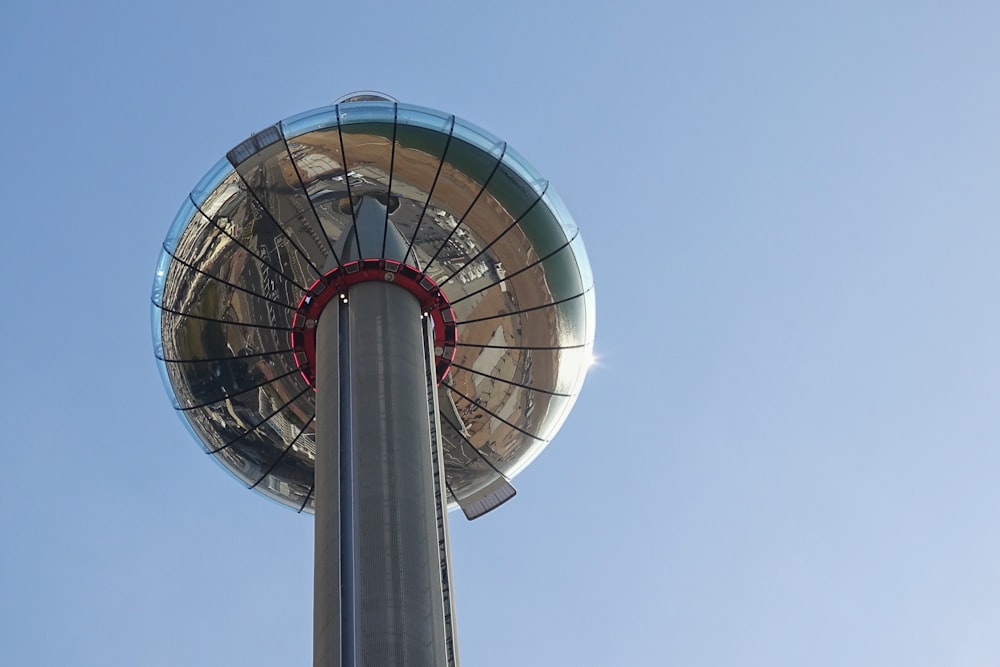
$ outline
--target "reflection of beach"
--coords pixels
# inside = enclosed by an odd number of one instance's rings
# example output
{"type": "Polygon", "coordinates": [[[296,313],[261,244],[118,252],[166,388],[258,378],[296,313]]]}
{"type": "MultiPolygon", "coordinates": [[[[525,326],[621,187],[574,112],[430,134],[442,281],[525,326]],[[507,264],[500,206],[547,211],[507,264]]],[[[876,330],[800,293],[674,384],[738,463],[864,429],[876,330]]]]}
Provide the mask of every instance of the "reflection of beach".
{"type": "Polygon", "coordinates": [[[458,392],[479,402],[483,409],[461,396],[454,397],[470,433],[470,440],[478,449],[489,448],[503,461],[511,460],[539,442],[517,429],[534,434],[543,430],[544,424],[538,423],[538,415],[546,415],[551,396],[487,377],[489,375],[516,383],[548,389],[554,386],[558,350],[500,349],[500,346],[518,346],[524,338],[537,341],[555,328],[554,309],[548,308],[506,317],[492,317],[510,311],[508,296],[497,287],[482,292],[483,298],[469,314],[468,319],[490,318],[461,325],[460,336],[462,340],[482,343],[484,347],[461,346],[456,355],[456,363],[475,372],[458,368],[454,369],[454,384],[458,392]]]}
{"type": "MultiPolygon", "coordinates": [[[[460,496],[496,478],[483,458],[508,472],[542,443],[526,434],[548,434],[561,400],[543,392],[556,389],[561,351],[553,348],[560,344],[556,312],[542,265],[518,272],[539,259],[534,247],[514,220],[530,207],[537,194],[512,183],[501,168],[488,188],[501,193],[509,211],[482,184],[499,154],[470,156],[476,150],[453,141],[449,155],[477,175],[472,178],[440,158],[447,134],[401,129],[400,137],[414,144],[395,146],[369,124],[313,132],[268,146],[239,164],[239,171],[254,190],[252,198],[238,178],[230,177],[203,206],[222,230],[196,215],[178,243],[178,254],[216,280],[173,266],[165,300],[192,318],[163,314],[164,353],[176,359],[217,359],[222,373],[177,365],[168,369],[182,405],[193,405],[221,394],[220,402],[187,413],[207,442],[225,445],[217,455],[247,483],[259,480],[315,413],[314,395],[295,368],[288,333],[293,308],[318,274],[310,263],[326,271],[334,266],[331,250],[351,221],[348,187],[355,205],[364,194],[384,197],[389,186],[400,204],[390,218],[408,241],[420,228],[412,256],[443,289],[455,307],[461,345],[456,349],[456,364],[448,380],[456,389],[439,392],[454,399],[451,425],[441,427],[450,443],[443,454],[449,466],[449,483],[460,496]],[[262,387],[234,396],[234,389],[251,385],[250,376],[262,387]],[[481,458],[467,444],[459,431],[465,431],[481,458]]],[[[311,427],[258,487],[276,496],[303,498],[311,483],[314,448],[311,427]]],[[[547,219],[537,218],[527,228],[548,234],[547,219]]]]}
{"type": "MultiPolygon", "coordinates": [[[[538,415],[546,415],[550,395],[531,391],[502,380],[549,389],[554,387],[558,351],[496,350],[491,348],[459,347],[456,362],[478,373],[454,369],[453,379],[457,390],[480,403],[486,410],[459,396],[454,396],[472,443],[478,448],[492,450],[502,459],[510,459],[525,447],[538,442],[516,429],[536,434],[543,425],[534,423],[538,415]]],[[[466,264],[485,244],[494,243],[480,261],[488,267],[499,263],[512,272],[538,259],[520,228],[509,229],[514,219],[488,191],[479,196],[482,186],[445,163],[431,198],[433,205],[453,215],[452,220],[465,214],[461,227],[447,226],[437,233],[426,234],[430,241],[425,255],[439,254],[439,260],[449,266],[431,266],[431,274],[441,281],[466,264]],[[478,241],[466,242],[461,239],[467,233],[478,241]],[[449,236],[448,247],[439,245],[449,236]]],[[[459,321],[493,318],[460,326],[461,340],[497,345],[556,347],[555,311],[548,308],[507,317],[494,317],[516,310],[543,305],[551,301],[541,265],[509,279],[506,291],[495,285],[455,306],[459,321]]],[[[343,136],[348,169],[380,184],[383,190],[389,185],[387,175],[392,164],[392,192],[429,191],[440,159],[418,150],[398,146],[393,156],[391,142],[385,137],[373,134],[345,132],[343,136]]],[[[453,301],[498,281],[494,273],[479,270],[464,281],[461,275],[448,281],[445,290],[453,301]]],[[[333,145],[327,135],[322,148],[336,159],[340,159],[339,142],[333,145]]],[[[424,217],[425,234],[429,225],[442,225],[432,216],[424,217]]]]}

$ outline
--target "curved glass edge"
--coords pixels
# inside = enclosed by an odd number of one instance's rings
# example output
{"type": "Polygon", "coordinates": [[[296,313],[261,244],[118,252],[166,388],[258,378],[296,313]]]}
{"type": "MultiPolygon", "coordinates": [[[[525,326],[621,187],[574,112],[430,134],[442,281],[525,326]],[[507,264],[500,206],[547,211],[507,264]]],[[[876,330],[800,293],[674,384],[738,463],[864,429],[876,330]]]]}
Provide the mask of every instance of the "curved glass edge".
{"type": "MultiPolygon", "coordinates": [[[[548,417],[544,432],[538,434],[545,439],[527,450],[506,473],[511,480],[529,465],[557,436],[572,410],[582,390],[593,356],[596,327],[596,302],[595,291],[592,287],[584,293],[586,343],[580,348],[562,350],[563,354],[574,356],[577,361],[560,365],[578,368],[576,377],[569,384],[567,392],[572,395],[565,400],[555,413],[548,417]]],[[[581,263],[586,265],[586,258],[584,254],[581,263]]]]}
{"type": "Polygon", "coordinates": [[[520,153],[508,145],[504,155],[503,163],[509,168],[538,194],[541,195],[547,191],[549,183],[520,153]]]}
{"type": "Polygon", "coordinates": [[[553,401],[549,403],[547,414],[545,416],[545,429],[538,434],[545,438],[547,442],[551,442],[556,436],[577,401],[579,394],[577,393],[570,397],[561,398],[559,401],[553,401]]]}
{"type": "MultiPolygon", "coordinates": [[[[242,477],[223,460],[218,453],[211,453],[206,448],[206,452],[216,465],[224,471],[229,477],[237,482],[243,487],[244,491],[249,490],[253,492],[255,496],[263,498],[270,502],[283,508],[292,510],[298,513],[300,503],[290,503],[283,499],[284,497],[269,491],[269,490],[260,486],[251,488],[246,479],[242,477]]],[[[314,512],[308,502],[302,512],[304,514],[314,514],[314,512]]]]}
{"type": "Polygon", "coordinates": [[[584,295],[586,314],[585,339],[588,341],[586,349],[588,353],[588,360],[592,352],[596,334],[596,295],[592,280],[591,286],[584,295]]]}
{"type": "Polygon", "coordinates": [[[172,252],[175,250],[180,239],[191,220],[197,215],[197,210],[188,195],[185,199],[171,223],[164,241],[164,245],[172,252]]]}
{"type": "Polygon", "coordinates": [[[325,106],[297,114],[283,120],[279,124],[283,135],[287,140],[309,132],[338,125],[338,119],[336,107],[332,106],[325,106]]]}
{"type": "MultiPolygon", "coordinates": [[[[207,453],[209,450],[204,441],[197,433],[193,425],[189,420],[187,416],[188,413],[178,409],[176,413],[190,435],[197,443],[201,450],[207,453]]],[[[213,459],[217,457],[212,456],[213,459]]]]}
{"type": "Polygon", "coordinates": [[[383,101],[398,102],[396,99],[384,92],[375,90],[358,90],[347,94],[335,100],[333,104],[341,104],[349,102],[353,100],[364,101],[383,101]]]}
{"type": "MultiPolygon", "coordinates": [[[[595,341],[596,325],[596,303],[595,290],[591,288],[583,294],[584,314],[584,343],[581,348],[567,349],[562,352],[569,357],[575,357],[574,361],[568,362],[567,366],[577,369],[577,376],[569,381],[566,387],[566,392],[577,396],[582,389],[585,379],[593,360],[593,349],[595,341]]],[[[552,435],[555,436],[555,431],[551,431],[552,435]]]]}
{"type": "Polygon", "coordinates": [[[455,120],[455,116],[430,108],[408,104],[399,104],[397,108],[396,117],[398,123],[410,126],[434,130],[445,134],[449,133],[455,120]]]}
{"type": "Polygon", "coordinates": [[[153,341],[154,353],[158,371],[162,382],[172,404],[175,409],[179,409],[179,403],[170,380],[167,369],[166,364],[163,360],[164,355],[161,332],[162,320],[162,314],[160,309],[157,305],[151,304],[151,330],[153,341]]]}
{"type": "MultiPolygon", "coordinates": [[[[266,484],[268,478],[270,474],[261,479],[257,486],[251,487],[244,479],[240,477],[232,470],[226,467],[218,457],[213,456],[233,477],[243,485],[245,489],[252,491],[257,495],[278,506],[298,512],[299,508],[302,504],[300,499],[291,503],[289,498],[269,488],[266,484]]],[[[306,514],[314,514],[314,511],[310,510],[308,501],[301,513],[306,514]]]]}
{"type": "Polygon", "coordinates": [[[453,115],[430,108],[411,104],[397,104],[394,111],[392,102],[366,102],[344,103],[336,106],[321,107],[291,116],[279,122],[284,138],[290,139],[309,132],[336,126],[342,122],[346,124],[377,121],[390,122],[395,118],[397,123],[409,126],[424,128],[444,133],[450,133],[453,122],[453,115]]]}
{"type": "Polygon", "coordinates": [[[367,101],[363,102],[351,102],[337,105],[338,119],[341,125],[369,122],[392,122],[396,115],[396,103],[385,101],[367,101]]]}
{"type": "Polygon", "coordinates": [[[222,157],[202,178],[196,185],[189,195],[194,204],[199,205],[203,203],[211,193],[218,188],[229,174],[233,171],[233,167],[227,157],[222,157]]]}
{"type": "MultiPolygon", "coordinates": [[[[165,246],[161,248],[156,267],[151,296],[152,302],[157,306],[162,306],[162,299],[172,257],[165,246]]],[[[158,336],[159,332],[158,329],[153,332],[158,336]]]]}
{"type": "Polygon", "coordinates": [[[582,285],[585,290],[593,290],[594,286],[594,278],[590,264],[588,254],[585,247],[582,235],[578,233],[570,242],[570,246],[573,252],[580,273],[580,277],[582,285]]]}
{"type": "Polygon", "coordinates": [[[204,441],[199,437],[196,430],[187,417],[187,412],[177,411],[178,415],[191,435],[198,443],[204,453],[208,454],[215,464],[221,468],[227,475],[248,490],[252,490],[256,495],[261,496],[282,507],[298,511],[300,503],[287,502],[284,497],[274,493],[261,486],[252,487],[245,476],[240,475],[238,471],[226,463],[220,451],[213,452],[206,446],[204,441]]]}
{"type": "Polygon", "coordinates": [[[572,215],[561,198],[555,190],[550,187],[543,196],[542,199],[562,226],[568,238],[571,238],[576,235],[578,231],[578,227],[572,215]]]}
{"type": "MultiPolygon", "coordinates": [[[[505,471],[508,478],[512,479],[532,463],[555,439],[571,412],[577,400],[587,373],[587,363],[579,364],[580,372],[574,384],[575,388],[571,396],[566,399],[558,409],[558,412],[549,417],[550,421],[546,425],[543,435],[546,439],[529,448],[522,456],[518,458],[513,466],[505,471]]],[[[591,358],[594,341],[590,340],[584,347],[572,351],[579,355],[579,359],[583,362],[591,358]]]]}
{"type": "Polygon", "coordinates": [[[509,480],[512,480],[534,461],[547,447],[551,441],[546,439],[545,441],[539,441],[525,450],[521,456],[517,459],[514,465],[505,470],[505,474],[509,480]]]}
{"type": "MultiPolygon", "coordinates": [[[[503,162],[535,192],[540,195],[546,192],[548,182],[523,156],[494,134],[462,118],[434,109],[417,105],[384,101],[346,102],[339,105],[316,108],[284,119],[278,123],[286,140],[313,131],[340,125],[370,122],[384,122],[424,128],[443,133],[447,133],[493,155],[503,154],[503,162]]],[[[570,237],[577,227],[562,201],[554,194],[545,199],[570,237]]]]}
{"type": "Polygon", "coordinates": [[[504,141],[482,128],[461,118],[456,117],[453,137],[460,139],[480,149],[492,154],[497,153],[497,147],[506,145],[504,141]]]}

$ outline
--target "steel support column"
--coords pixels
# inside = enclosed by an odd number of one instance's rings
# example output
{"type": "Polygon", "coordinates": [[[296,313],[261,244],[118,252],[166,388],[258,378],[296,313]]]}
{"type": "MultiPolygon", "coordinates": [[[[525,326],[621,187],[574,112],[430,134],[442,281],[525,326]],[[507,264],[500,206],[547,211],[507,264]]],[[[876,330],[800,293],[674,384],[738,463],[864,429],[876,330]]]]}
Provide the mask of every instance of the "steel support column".
{"type": "Polygon", "coordinates": [[[315,500],[316,525],[314,627],[314,667],[440,667],[448,664],[438,511],[437,502],[446,495],[435,488],[440,476],[432,451],[432,409],[428,403],[428,352],[418,299],[407,291],[386,282],[371,281],[350,286],[346,305],[334,300],[323,310],[317,329],[317,450],[315,500]]]}

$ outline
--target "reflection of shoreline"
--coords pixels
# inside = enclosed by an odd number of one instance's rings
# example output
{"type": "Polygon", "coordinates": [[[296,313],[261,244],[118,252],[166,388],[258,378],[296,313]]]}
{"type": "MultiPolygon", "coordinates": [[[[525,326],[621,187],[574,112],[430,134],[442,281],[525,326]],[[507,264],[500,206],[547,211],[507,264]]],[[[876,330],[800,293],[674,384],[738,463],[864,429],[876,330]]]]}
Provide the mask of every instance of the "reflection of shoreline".
{"type": "MultiPolygon", "coordinates": [[[[443,134],[436,149],[398,146],[393,154],[391,140],[378,134],[344,131],[342,140],[350,160],[341,159],[341,133],[335,129],[313,131],[282,144],[270,144],[240,163],[239,172],[254,189],[251,197],[237,178],[229,177],[201,207],[217,216],[217,226],[196,217],[177,243],[177,254],[215,278],[172,267],[164,297],[181,311],[215,319],[259,323],[259,328],[163,314],[164,349],[181,358],[232,357],[223,376],[257,375],[265,384],[258,390],[229,398],[222,404],[190,411],[190,419],[213,441],[251,430],[254,434],[218,453],[233,468],[263,474],[314,415],[314,395],[296,371],[288,332],[294,307],[304,295],[301,289],[336,264],[332,249],[351,221],[350,203],[369,193],[384,197],[389,181],[400,205],[390,218],[408,242],[416,235],[409,261],[420,265],[453,301],[461,340],[486,346],[458,346],[455,363],[472,370],[453,367],[448,381],[468,399],[450,392],[469,442],[453,427],[441,425],[448,443],[442,455],[455,475],[459,496],[494,479],[496,474],[471,447],[499,468],[510,471],[544,444],[522,432],[543,436],[558,419],[564,400],[551,396],[561,377],[559,349],[515,349],[521,347],[553,348],[560,344],[556,313],[546,269],[557,263],[536,264],[538,252],[514,218],[529,210],[538,197],[530,188],[500,190],[499,179],[486,190],[474,179],[432,154],[446,144],[443,134]],[[268,213],[282,225],[280,230],[268,219],[268,213]],[[496,191],[513,211],[504,210],[496,191]],[[235,358],[248,350],[255,358],[235,358]]],[[[304,498],[302,471],[309,473],[315,453],[312,426],[264,483],[269,493],[304,498]]],[[[178,398],[191,405],[223,381],[193,367],[171,369],[178,398]]],[[[544,228],[550,217],[530,218],[535,243],[555,243],[562,230],[544,228]]],[[[486,153],[474,172],[484,181],[492,171],[486,153]]]]}

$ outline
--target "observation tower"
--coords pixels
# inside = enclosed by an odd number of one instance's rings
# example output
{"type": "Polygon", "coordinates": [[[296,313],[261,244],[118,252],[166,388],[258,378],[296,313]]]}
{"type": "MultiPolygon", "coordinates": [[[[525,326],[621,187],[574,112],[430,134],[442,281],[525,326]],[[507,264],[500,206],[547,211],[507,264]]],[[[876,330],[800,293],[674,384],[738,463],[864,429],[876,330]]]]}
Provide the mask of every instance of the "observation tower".
{"type": "Polygon", "coordinates": [[[571,216],[548,182],[503,140],[450,114],[394,101],[378,93],[355,93],[337,103],[284,119],[237,145],[200,180],[175,217],[159,256],[153,288],[152,328],[155,352],[166,389],[184,424],[209,455],[246,486],[297,511],[315,513],[314,667],[433,667],[458,664],[446,511],[459,507],[472,520],[514,497],[511,479],[538,455],[564,422],[581,388],[592,352],[595,317],[593,280],[583,243],[571,216]]]}

